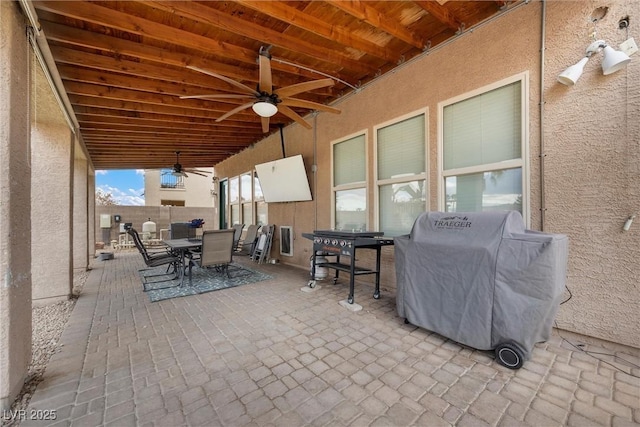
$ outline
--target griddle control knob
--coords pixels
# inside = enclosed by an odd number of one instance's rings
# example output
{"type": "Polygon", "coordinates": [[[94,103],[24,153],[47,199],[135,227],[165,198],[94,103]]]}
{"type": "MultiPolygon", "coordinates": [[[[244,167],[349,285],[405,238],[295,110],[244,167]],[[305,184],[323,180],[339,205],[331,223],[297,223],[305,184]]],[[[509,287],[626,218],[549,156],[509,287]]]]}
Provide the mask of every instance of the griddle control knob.
{"type": "Polygon", "coordinates": [[[340,240],[340,246],[342,247],[346,246],[347,242],[344,240],[340,240]]]}

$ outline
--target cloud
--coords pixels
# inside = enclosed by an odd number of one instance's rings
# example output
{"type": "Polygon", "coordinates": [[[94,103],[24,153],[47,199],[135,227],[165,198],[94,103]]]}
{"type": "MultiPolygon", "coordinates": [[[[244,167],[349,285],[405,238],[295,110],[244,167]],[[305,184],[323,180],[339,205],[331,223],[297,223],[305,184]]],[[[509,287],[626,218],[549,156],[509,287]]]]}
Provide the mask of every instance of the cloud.
{"type": "Polygon", "coordinates": [[[144,189],[129,189],[125,191],[119,188],[111,186],[105,184],[97,187],[97,190],[100,190],[106,193],[110,193],[114,201],[119,205],[123,205],[144,206],[145,202],[144,196],[142,196],[144,189]]]}
{"type": "Polygon", "coordinates": [[[95,173],[95,175],[107,175],[108,173],[108,171],[106,170],[96,170],[95,173]]]}
{"type": "Polygon", "coordinates": [[[144,177],[145,173],[145,170],[141,169],[136,169],[135,172],[138,175],[143,175],[144,177]]]}

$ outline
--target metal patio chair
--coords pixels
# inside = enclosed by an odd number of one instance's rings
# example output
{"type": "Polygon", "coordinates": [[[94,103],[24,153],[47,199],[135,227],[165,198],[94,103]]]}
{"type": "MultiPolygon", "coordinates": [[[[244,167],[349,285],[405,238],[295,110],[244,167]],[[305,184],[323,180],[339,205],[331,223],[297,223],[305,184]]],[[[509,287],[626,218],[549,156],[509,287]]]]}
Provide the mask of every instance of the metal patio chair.
{"type": "Polygon", "coordinates": [[[202,237],[202,250],[198,257],[194,257],[189,260],[189,274],[190,285],[192,282],[192,267],[196,265],[202,268],[215,268],[217,271],[226,273],[227,277],[230,278],[229,269],[229,265],[232,261],[234,238],[234,229],[226,229],[224,230],[214,230],[204,231],[202,237]]]}

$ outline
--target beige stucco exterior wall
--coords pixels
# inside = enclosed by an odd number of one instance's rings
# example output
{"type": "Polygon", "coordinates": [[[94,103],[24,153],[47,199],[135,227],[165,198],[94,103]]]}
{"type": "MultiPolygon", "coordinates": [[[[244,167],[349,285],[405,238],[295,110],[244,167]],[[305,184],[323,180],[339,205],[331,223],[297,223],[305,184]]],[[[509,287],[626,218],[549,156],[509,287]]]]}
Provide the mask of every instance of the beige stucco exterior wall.
{"type": "MultiPolygon", "coordinates": [[[[569,283],[573,297],[560,311],[557,322],[561,327],[640,347],[640,291],[638,287],[640,274],[640,223],[635,222],[629,232],[623,233],[622,228],[628,216],[640,212],[640,56],[635,54],[626,69],[610,76],[603,76],[601,70],[602,54],[595,56],[586,65],[583,75],[574,87],[568,88],[556,83],[551,79],[569,65],[577,62],[589,41],[587,36],[592,28],[585,21],[597,6],[609,6],[609,13],[598,25],[598,39],[604,39],[616,47],[627,38],[626,31],[618,29],[618,20],[627,15],[637,21],[640,17],[640,1],[604,2],[551,2],[549,8],[547,51],[547,71],[545,118],[547,221],[549,230],[566,233],[571,237],[569,283]]],[[[640,41],[637,25],[631,24],[629,35],[640,41]]]]}
{"type": "Polygon", "coordinates": [[[113,221],[115,215],[121,215],[121,224],[126,223],[132,223],[133,228],[141,233],[143,223],[149,220],[156,223],[156,237],[160,239],[160,229],[168,229],[171,222],[188,222],[193,219],[200,218],[204,220],[203,230],[211,230],[217,228],[216,211],[212,208],[161,206],[97,206],[95,210],[94,223],[95,237],[96,241],[103,241],[105,230],[100,228],[100,214],[110,215],[112,219],[112,227],[106,230],[109,237],[105,243],[109,243],[110,240],[117,240],[120,233],[120,226],[113,221]]]}
{"type": "MultiPolygon", "coordinates": [[[[534,0],[485,25],[466,33],[445,47],[432,51],[379,79],[335,105],[343,111],[339,116],[325,113],[307,119],[315,123],[313,131],[294,125],[285,129],[286,156],[303,154],[314,198],[311,202],[269,204],[269,223],[294,226],[294,256],[280,260],[307,268],[312,245],[300,233],[331,227],[331,141],[367,130],[369,223],[375,229],[373,171],[373,127],[419,110],[428,111],[428,172],[429,180],[428,209],[437,210],[440,196],[438,178],[438,103],[521,73],[528,74],[529,212],[526,219],[532,229],[540,230],[542,205],[540,168],[541,134],[545,142],[544,231],[567,234],[571,241],[568,283],[574,297],[560,308],[558,326],[579,333],[640,347],[637,280],[639,276],[640,224],[635,224],[627,234],[620,231],[628,215],[640,211],[638,126],[640,58],[636,55],[627,69],[606,77],[598,70],[601,54],[591,59],[579,84],[570,89],[556,82],[557,74],[579,60],[590,41],[589,17],[594,9],[605,4],[593,1],[547,1],[544,64],[541,57],[542,3],[534,0]],[[544,131],[540,132],[542,94],[544,98],[544,131]],[[541,65],[544,69],[544,93],[540,93],[541,65]],[[317,173],[312,172],[312,164],[317,164],[317,173]]],[[[248,172],[251,165],[282,157],[279,134],[275,133],[252,147],[216,166],[217,176],[222,179],[248,172]]],[[[617,21],[624,16],[640,17],[640,1],[609,1],[610,12],[598,26],[599,36],[617,44],[626,38],[625,32],[618,30],[617,21]]],[[[383,291],[395,287],[393,248],[384,248],[381,280],[383,291]]],[[[279,247],[275,241],[272,256],[277,257],[279,247]]],[[[372,262],[364,254],[362,262],[372,262]]]]}
{"type": "Polygon", "coordinates": [[[88,161],[78,141],[72,142],[74,149],[72,200],[73,206],[73,238],[72,242],[73,254],[73,271],[86,271],[89,265],[88,238],[88,201],[89,197],[88,188],[88,184],[89,166],[88,161]]]}
{"type": "MultiPolygon", "coordinates": [[[[74,185],[73,146],[72,133],[54,96],[51,88],[38,62],[34,62],[31,109],[32,109],[31,146],[32,180],[31,198],[32,262],[32,279],[34,304],[44,304],[59,300],[67,300],[71,293],[72,279],[72,227],[73,221],[72,190],[74,185]]],[[[73,227],[76,232],[82,234],[78,227],[73,227]]]]}
{"type": "Polygon", "coordinates": [[[29,155],[29,110],[30,66],[31,58],[23,19],[16,2],[0,1],[0,278],[0,411],[8,409],[22,386],[31,357],[31,230],[25,220],[30,214],[31,167],[29,155]]]}
{"type": "Polygon", "coordinates": [[[88,204],[87,211],[88,216],[87,227],[87,252],[89,261],[90,263],[95,254],[96,234],[96,222],[91,220],[91,219],[96,217],[95,190],[95,170],[91,164],[88,169],[87,186],[87,206],[88,204]]]}
{"type": "Polygon", "coordinates": [[[180,189],[171,189],[161,188],[161,170],[145,170],[145,206],[160,206],[162,200],[173,200],[184,201],[184,207],[214,207],[214,198],[211,192],[213,188],[212,178],[213,174],[213,168],[198,168],[197,169],[209,172],[208,176],[202,176],[188,173],[188,177],[184,178],[184,188],[180,189]]]}

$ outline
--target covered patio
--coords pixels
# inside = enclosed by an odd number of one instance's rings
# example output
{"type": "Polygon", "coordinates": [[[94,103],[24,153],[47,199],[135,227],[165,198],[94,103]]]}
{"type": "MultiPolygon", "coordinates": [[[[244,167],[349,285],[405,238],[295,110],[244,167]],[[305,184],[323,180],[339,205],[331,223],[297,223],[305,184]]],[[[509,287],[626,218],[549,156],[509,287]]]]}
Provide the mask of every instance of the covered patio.
{"type": "Polygon", "coordinates": [[[393,426],[408,425],[523,425],[538,426],[633,425],[640,422],[638,350],[556,330],[549,342],[537,345],[530,360],[517,372],[498,365],[490,353],[469,349],[429,331],[405,324],[396,314],[394,290],[383,289],[379,301],[370,297],[374,287],[359,283],[357,290],[363,310],[355,313],[338,304],[348,292],[344,282],[323,282],[312,292],[301,292],[308,279],[308,271],[284,265],[258,264],[238,255],[233,260],[271,275],[273,279],[223,290],[152,303],[142,289],[138,269],[145,267],[137,252],[119,252],[113,261],[93,261],[92,269],[61,340],[61,349],[51,358],[44,381],[38,387],[28,411],[55,411],[56,421],[24,421],[21,425],[166,425],[276,425],[280,426],[323,425],[393,426]]]}

